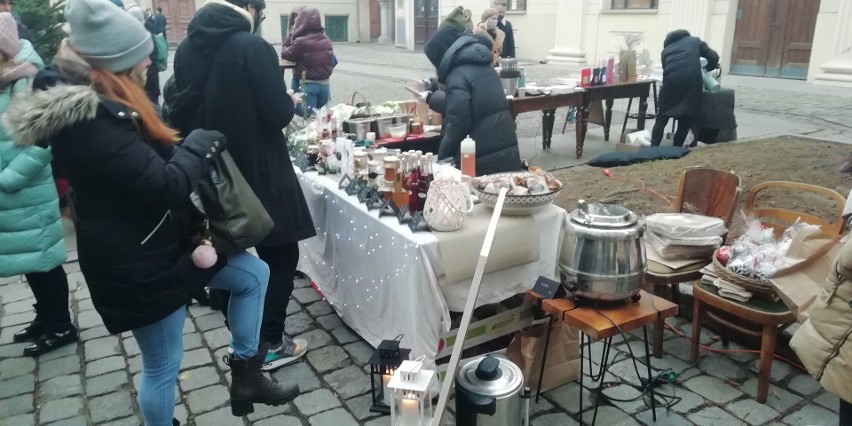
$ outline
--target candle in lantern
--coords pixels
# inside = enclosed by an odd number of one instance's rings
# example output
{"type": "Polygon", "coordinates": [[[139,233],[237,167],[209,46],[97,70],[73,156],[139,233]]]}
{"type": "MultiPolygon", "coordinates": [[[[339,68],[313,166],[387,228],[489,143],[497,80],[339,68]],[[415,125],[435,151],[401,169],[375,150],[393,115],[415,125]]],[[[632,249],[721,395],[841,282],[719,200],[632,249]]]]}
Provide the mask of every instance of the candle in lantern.
{"type": "Polygon", "coordinates": [[[392,391],[387,387],[392,377],[393,371],[389,374],[382,375],[383,390],[384,402],[389,407],[392,403],[393,398],[392,391]]]}
{"type": "Polygon", "coordinates": [[[419,402],[415,399],[411,399],[408,397],[414,395],[408,395],[400,400],[401,406],[400,426],[419,426],[419,419],[420,415],[419,410],[419,402]]]}

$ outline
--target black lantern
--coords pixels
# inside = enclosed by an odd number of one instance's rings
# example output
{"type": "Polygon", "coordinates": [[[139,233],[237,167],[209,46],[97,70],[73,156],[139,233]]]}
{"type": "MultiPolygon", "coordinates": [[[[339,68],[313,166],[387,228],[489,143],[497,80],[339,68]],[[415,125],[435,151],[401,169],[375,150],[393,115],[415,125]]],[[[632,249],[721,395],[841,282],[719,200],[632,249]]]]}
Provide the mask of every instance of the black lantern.
{"type": "Polygon", "coordinates": [[[370,361],[371,368],[370,373],[372,396],[373,405],[370,409],[371,412],[390,414],[390,406],[393,396],[387,387],[394,372],[405,361],[409,359],[411,349],[404,349],[399,347],[400,341],[403,336],[401,335],[393,340],[383,340],[379,345],[377,349],[371,356],[370,361]]]}

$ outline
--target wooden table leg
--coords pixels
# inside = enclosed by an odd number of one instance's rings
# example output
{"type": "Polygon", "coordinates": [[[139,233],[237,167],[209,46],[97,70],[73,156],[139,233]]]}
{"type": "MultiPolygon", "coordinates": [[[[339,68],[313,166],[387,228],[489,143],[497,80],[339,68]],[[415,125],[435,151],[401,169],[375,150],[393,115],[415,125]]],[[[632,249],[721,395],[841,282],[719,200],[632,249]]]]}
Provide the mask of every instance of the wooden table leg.
{"type": "Polygon", "coordinates": [[[645,116],[647,112],[648,106],[647,97],[647,93],[640,98],[638,115],[637,120],[637,128],[640,130],[644,130],[645,126],[645,116]]]}
{"type": "Polygon", "coordinates": [[[575,130],[576,138],[576,154],[578,159],[581,158],[583,151],[585,136],[586,138],[588,115],[590,104],[585,104],[578,106],[577,113],[575,130]]]}
{"type": "Polygon", "coordinates": [[[548,110],[542,110],[542,145],[543,149],[547,149],[551,146],[555,116],[556,110],[552,109],[548,110]]]}
{"type": "Polygon", "coordinates": [[[698,361],[699,351],[699,345],[701,330],[701,321],[705,308],[704,304],[697,297],[694,300],[692,337],[691,340],[691,349],[690,364],[694,364],[698,361]]]}
{"type": "MultiPolygon", "coordinates": [[[[658,319],[655,323],[653,329],[653,356],[656,358],[662,358],[662,351],[664,332],[664,327],[665,323],[664,319],[658,319]]],[[[669,286],[668,284],[664,285],[655,284],[654,285],[654,295],[657,297],[665,298],[667,290],[669,286]]]]}
{"type": "Polygon", "coordinates": [[[606,99],[605,102],[606,107],[604,119],[604,137],[605,141],[609,142],[610,128],[612,120],[612,110],[614,103],[614,99],[606,99]]]}
{"type": "Polygon", "coordinates": [[[760,403],[766,403],[769,389],[772,365],[775,348],[778,329],[776,325],[763,325],[759,365],[758,387],[756,400],[760,403]]]}

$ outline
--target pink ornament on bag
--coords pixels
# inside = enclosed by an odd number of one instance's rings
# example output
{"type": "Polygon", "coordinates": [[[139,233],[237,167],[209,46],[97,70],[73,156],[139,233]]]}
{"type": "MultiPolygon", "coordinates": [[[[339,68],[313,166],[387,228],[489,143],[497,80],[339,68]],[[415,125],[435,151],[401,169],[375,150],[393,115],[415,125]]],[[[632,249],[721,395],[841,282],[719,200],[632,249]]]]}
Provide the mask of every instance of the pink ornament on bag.
{"type": "Polygon", "coordinates": [[[213,266],[218,261],[218,256],[210,241],[205,239],[200,242],[198,247],[195,248],[191,255],[191,258],[195,266],[201,269],[207,269],[213,266]]]}

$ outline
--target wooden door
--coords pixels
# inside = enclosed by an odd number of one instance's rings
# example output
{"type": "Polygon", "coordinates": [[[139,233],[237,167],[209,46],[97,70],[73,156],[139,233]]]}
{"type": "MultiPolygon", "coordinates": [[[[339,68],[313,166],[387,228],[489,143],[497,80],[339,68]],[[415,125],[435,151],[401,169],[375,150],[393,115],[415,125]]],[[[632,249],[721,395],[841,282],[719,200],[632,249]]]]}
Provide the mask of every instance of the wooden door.
{"type": "Polygon", "coordinates": [[[415,40],[415,44],[422,45],[426,43],[434,34],[437,30],[438,22],[438,6],[439,0],[415,0],[414,4],[415,40]]]}
{"type": "Polygon", "coordinates": [[[816,22],[820,4],[820,0],[786,0],[778,2],[787,8],[786,19],[782,18],[777,21],[781,25],[786,25],[783,31],[774,34],[779,40],[779,47],[773,51],[780,51],[777,62],[771,54],[767,70],[767,75],[789,78],[806,79],[809,65],[816,22]]]}
{"type": "Polygon", "coordinates": [[[378,0],[370,0],[370,35],[371,39],[377,39],[381,34],[381,9],[378,0]]]}
{"type": "Polygon", "coordinates": [[[732,56],[731,72],[735,74],[806,79],[819,4],[819,0],[740,0],[732,56]]]}
{"type": "Polygon", "coordinates": [[[162,8],[163,12],[167,19],[167,30],[168,40],[170,44],[179,44],[186,36],[187,28],[196,11],[194,0],[160,0],[158,6],[162,8]]]}

